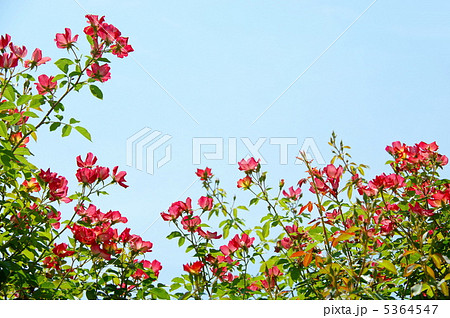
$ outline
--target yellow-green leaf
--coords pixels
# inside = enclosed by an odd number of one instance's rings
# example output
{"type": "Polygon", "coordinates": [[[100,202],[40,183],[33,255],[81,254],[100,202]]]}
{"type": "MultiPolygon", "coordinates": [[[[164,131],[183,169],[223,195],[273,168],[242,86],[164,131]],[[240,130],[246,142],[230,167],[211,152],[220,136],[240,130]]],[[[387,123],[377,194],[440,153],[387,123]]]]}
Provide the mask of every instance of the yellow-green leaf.
{"type": "Polygon", "coordinates": [[[0,121],[0,136],[6,139],[8,138],[7,128],[6,124],[2,121],[0,121]]]}
{"type": "Polygon", "coordinates": [[[448,297],[449,295],[449,291],[448,286],[445,281],[442,281],[438,286],[443,293],[444,295],[448,297]]]}
{"type": "Polygon", "coordinates": [[[421,266],[417,264],[409,264],[411,265],[407,265],[404,271],[404,277],[407,277],[411,275],[416,269],[417,268],[421,266]]]}
{"type": "Polygon", "coordinates": [[[395,274],[397,274],[397,270],[393,264],[389,261],[387,260],[383,260],[377,263],[384,268],[395,274]]]}
{"type": "Polygon", "coordinates": [[[438,269],[441,269],[441,265],[442,265],[440,257],[438,254],[435,254],[431,255],[431,257],[434,263],[438,269]]]}
{"type": "Polygon", "coordinates": [[[435,274],[431,267],[427,266],[425,268],[427,274],[434,279],[436,279],[435,274]]]}

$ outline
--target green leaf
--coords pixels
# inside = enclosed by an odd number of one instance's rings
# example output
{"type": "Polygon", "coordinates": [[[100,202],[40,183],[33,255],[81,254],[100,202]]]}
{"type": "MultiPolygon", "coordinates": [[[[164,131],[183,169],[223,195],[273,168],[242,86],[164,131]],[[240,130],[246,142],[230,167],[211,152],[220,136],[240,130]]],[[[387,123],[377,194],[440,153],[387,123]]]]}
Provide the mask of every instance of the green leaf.
{"type": "Polygon", "coordinates": [[[69,136],[72,130],[72,126],[68,125],[65,125],[62,129],[62,137],[64,137],[69,136]]]}
{"type": "Polygon", "coordinates": [[[377,263],[384,268],[390,271],[395,274],[397,274],[397,270],[393,264],[389,261],[387,260],[383,260],[377,263]]]}
{"type": "Polygon", "coordinates": [[[70,124],[74,124],[79,123],[81,122],[73,118],[72,117],[69,121],[70,124]]]}
{"type": "Polygon", "coordinates": [[[87,139],[90,141],[92,141],[90,133],[84,128],[80,126],[76,126],[75,129],[82,135],[87,139]]]}
{"type": "Polygon", "coordinates": [[[55,82],[61,79],[66,78],[66,75],[64,74],[60,74],[56,75],[53,79],[52,82],[55,82]]]}
{"type": "Polygon", "coordinates": [[[171,239],[176,237],[180,237],[181,235],[181,233],[177,231],[174,231],[168,235],[167,238],[167,239],[171,239]]]}
{"type": "Polygon", "coordinates": [[[47,281],[43,283],[40,287],[42,288],[49,289],[54,288],[56,287],[53,282],[49,281],[47,281]]]}
{"type": "MultiPolygon", "coordinates": [[[[30,155],[30,152],[28,148],[24,147],[20,147],[15,150],[15,154],[22,155],[30,155]]],[[[19,159],[18,157],[17,159],[19,159]]]]}
{"type": "Polygon", "coordinates": [[[55,105],[54,108],[55,111],[58,112],[61,110],[61,111],[65,111],[63,110],[65,109],[62,103],[59,103],[55,105]]]}
{"type": "Polygon", "coordinates": [[[54,63],[62,72],[67,73],[69,69],[69,65],[72,65],[73,63],[73,61],[69,59],[65,58],[61,58],[54,63]]]}
{"type": "Polygon", "coordinates": [[[74,71],[69,73],[69,77],[79,76],[81,73],[78,71],[74,71]]]}
{"type": "Polygon", "coordinates": [[[16,94],[14,89],[11,85],[7,85],[4,91],[3,96],[6,98],[10,101],[15,101],[15,98],[16,94]]]}
{"type": "Polygon", "coordinates": [[[24,116],[35,118],[39,118],[39,114],[38,116],[36,113],[29,111],[27,111],[23,113],[23,117],[24,116]]]}
{"type": "Polygon", "coordinates": [[[32,108],[40,108],[41,105],[45,103],[45,101],[44,96],[40,95],[33,95],[31,99],[31,102],[29,106],[32,108]]]}
{"type": "Polygon", "coordinates": [[[170,299],[170,295],[164,289],[157,287],[156,287],[152,289],[151,290],[150,292],[159,299],[163,299],[168,300],[170,299]]]}
{"type": "Polygon", "coordinates": [[[103,99],[103,94],[101,90],[95,85],[90,85],[90,90],[92,94],[93,95],[98,98],[101,99],[103,99]]]}
{"type": "Polygon", "coordinates": [[[96,300],[97,298],[96,293],[94,289],[90,289],[86,291],[86,298],[89,300],[96,300]]]}
{"type": "Polygon", "coordinates": [[[86,35],[87,40],[92,47],[94,44],[92,37],[90,35],[86,35]]]}
{"type": "Polygon", "coordinates": [[[35,79],[35,78],[29,74],[25,73],[20,73],[22,74],[17,74],[24,78],[30,81],[33,81],[34,83],[35,79]]]}
{"type": "Polygon", "coordinates": [[[109,59],[102,57],[103,58],[99,58],[98,61],[107,63],[111,63],[109,59]]]}
{"type": "Polygon", "coordinates": [[[14,103],[9,101],[5,101],[2,103],[0,103],[0,110],[10,109],[14,109],[16,107],[14,103]]]}
{"type": "Polygon", "coordinates": [[[0,136],[6,139],[8,138],[7,128],[6,124],[2,121],[0,121],[0,136]]]}
{"type": "Polygon", "coordinates": [[[308,244],[304,251],[306,252],[310,250],[319,244],[319,242],[316,242],[308,244]]]}
{"type": "Polygon", "coordinates": [[[19,106],[29,102],[31,100],[32,96],[28,95],[21,95],[17,100],[16,104],[18,105],[16,106],[19,106]]]}
{"type": "Polygon", "coordinates": [[[419,283],[415,285],[411,288],[412,296],[416,296],[420,294],[422,290],[422,283],[419,283]]]}
{"type": "Polygon", "coordinates": [[[76,92],[80,91],[85,84],[86,83],[77,83],[79,84],[75,84],[74,88],[76,92]]]}
{"type": "Polygon", "coordinates": [[[0,160],[2,164],[6,167],[11,167],[11,162],[10,157],[6,156],[7,155],[2,155],[1,157],[0,155],[0,160]]]}
{"type": "Polygon", "coordinates": [[[178,242],[178,246],[180,247],[184,244],[185,240],[185,237],[183,236],[179,238],[178,242]]]}
{"type": "Polygon", "coordinates": [[[262,232],[264,237],[268,237],[270,232],[270,221],[266,222],[263,226],[263,230],[262,232]]]}
{"type": "Polygon", "coordinates": [[[57,129],[61,124],[61,122],[55,122],[51,124],[50,127],[50,131],[53,131],[57,129]]]}

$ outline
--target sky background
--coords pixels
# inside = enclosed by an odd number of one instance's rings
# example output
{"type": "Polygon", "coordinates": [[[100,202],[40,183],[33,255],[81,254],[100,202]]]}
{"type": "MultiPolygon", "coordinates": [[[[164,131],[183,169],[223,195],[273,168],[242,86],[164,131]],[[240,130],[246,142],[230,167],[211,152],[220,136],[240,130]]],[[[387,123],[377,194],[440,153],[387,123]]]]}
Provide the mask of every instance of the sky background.
{"type": "MultiPolygon", "coordinates": [[[[305,138],[312,137],[326,162],[332,158],[327,143],[333,130],[350,147],[354,162],[370,165],[369,177],[389,170],[384,164],[389,158],[384,147],[397,140],[410,144],[437,141],[442,154],[450,155],[448,124],[450,93],[450,1],[443,1],[307,1],[210,1],[89,1],[85,0],[45,1],[0,1],[0,34],[9,33],[15,45],[26,45],[30,55],[36,46],[55,61],[67,52],[56,48],[54,37],[67,27],[80,36],[79,47],[87,53],[87,44],[82,31],[86,24],[85,14],[104,15],[107,21],[121,30],[136,51],[123,61],[111,56],[111,80],[101,85],[105,98],[101,101],[92,96],[87,88],[65,99],[66,117],[75,117],[91,132],[94,142],[89,142],[76,132],[63,140],[58,133],[49,133],[47,127],[40,131],[38,143],[30,146],[35,156],[32,160],[39,167],[51,169],[68,178],[71,189],[76,190],[76,156],[92,152],[99,158],[98,164],[126,170],[129,188],[109,188],[110,196],[100,198],[94,202],[103,211],[118,210],[129,219],[128,228],[154,243],[154,251],[146,257],[162,261],[161,281],[165,281],[182,271],[182,264],[192,260],[175,242],[164,238],[174,229],[158,217],[173,202],[191,196],[195,203],[203,193],[194,173],[197,168],[211,167],[231,197],[238,193],[238,204],[248,204],[248,195],[236,189],[236,181],[243,176],[234,165],[228,164],[227,151],[223,160],[203,160],[199,166],[192,163],[192,140],[196,137],[221,137],[226,146],[229,138],[236,138],[238,161],[249,154],[240,138],[249,138],[254,143],[260,138],[268,138],[259,151],[268,163],[263,168],[269,171],[269,183],[276,187],[282,177],[289,187],[305,176],[305,166],[293,164],[305,138]],[[151,174],[126,165],[126,140],[145,126],[171,136],[172,160],[151,174]],[[269,138],[297,138],[298,144],[289,146],[289,164],[281,165],[279,159],[279,146],[269,144],[269,138]],[[252,124],[306,69],[308,69],[256,122],[252,124]],[[373,4],[333,45],[329,47],[372,3],[373,4]]],[[[265,213],[265,207],[259,206],[242,215],[253,226],[265,213]]],[[[55,65],[46,65],[35,73],[58,74],[55,65]]],[[[70,217],[73,206],[60,206],[64,217],[70,217]]],[[[154,152],[157,159],[164,158],[164,146],[154,152]]],[[[445,169],[441,176],[450,177],[445,169]]]]}

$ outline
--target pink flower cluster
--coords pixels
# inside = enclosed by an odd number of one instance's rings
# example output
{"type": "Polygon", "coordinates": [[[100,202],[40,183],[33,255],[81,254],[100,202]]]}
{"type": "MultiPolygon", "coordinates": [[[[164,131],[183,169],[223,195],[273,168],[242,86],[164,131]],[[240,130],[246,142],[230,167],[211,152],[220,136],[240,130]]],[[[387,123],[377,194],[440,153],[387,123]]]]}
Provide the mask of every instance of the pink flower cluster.
{"type": "Polygon", "coordinates": [[[260,281],[261,284],[263,288],[269,291],[273,289],[276,286],[277,282],[277,278],[283,275],[283,274],[277,266],[274,266],[266,270],[265,274],[267,279],[263,280],[260,281]]]}
{"type": "Polygon", "coordinates": [[[436,142],[428,144],[424,142],[421,142],[412,146],[408,146],[397,141],[392,143],[392,145],[386,147],[386,151],[394,157],[395,161],[391,165],[396,172],[407,170],[411,172],[420,170],[420,168],[427,167],[435,163],[442,167],[448,164],[448,158],[436,152],[439,148],[436,142]]]}
{"type": "Polygon", "coordinates": [[[28,209],[28,211],[24,212],[20,212],[10,218],[10,221],[18,226],[21,226],[26,228],[30,228],[29,222],[31,219],[31,214],[39,214],[40,216],[44,216],[54,229],[59,229],[60,227],[61,213],[50,206],[44,206],[40,211],[37,204],[32,204],[28,209]]]}
{"type": "Polygon", "coordinates": [[[110,261],[112,255],[121,253],[122,249],[118,247],[118,243],[128,247],[132,253],[139,254],[143,254],[151,251],[153,244],[148,241],[143,241],[141,237],[137,235],[131,235],[129,228],[124,229],[119,236],[117,229],[111,227],[117,223],[128,223],[127,218],[121,216],[120,212],[116,211],[111,211],[107,213],[103,213],[91,204],[87,209],[82,206],[76,207],[76,212],[83,218],[77,223],[73,224],[70,228],[76,240],[82,243],[90,246],[92,253],[110,261]]]}
{"type": "Polygon", "coordinates": [[[297,251],[302,250],[309,244],[314,240],[309,236],[307,232],[300,231],[297,225],[293,224],[294,225],[286,225],[285,229],[287,233],[287,236],[278,241],[275,248],[275,252],[279,252],[283,249],[290,250],[288,249],[292,248],[297,251]]]}
{"type": "Polygon", "coordinates": [[[72,256],[76,252],[68,250],[68,246],[66,243],[62,243],[57,245],[55,244],[53,249],[52,250],[53,256],[48,256],[44,258],[43,263],[46,268],[54,268],[59,271],[61,270],[62,260],[63,258],[72,256]]]}
{"type": "Polygon", "coordinates": [[[253,183],[253,180],[250,175],[254,172],[258,172],[260,169],[260,159],[257,161],[252,157],[247,160],[243,159],[238,163],[239,168],[238,169],[245,172],[246,176],[242,179],[238,180],[237,185],[238,188],[242,188],[245,190],[250,188],[253,183]]]}
{"type": "Polygon", "coordinates": [[[42,51],[36,47],[32,54],[31,59],[27,60],[24,60],[28,52],[25,46],[20,47],[15,45],[11,42],[11,35],[6,34],[0,37],[0,68],[9,69],[17,67],[20,61],[23,61],[24,68],[33,68],[46,63],[51,60],[49,57],[42,57],[42,51]]]}
{"type": "Polygon", "coordinates": [[[111,174],[109,168],[100,166],[94,166],[97,161],[97,157],[95,157],[92,153],[88,153],[84,161],[82,160],[80,155],[76,158],[77,162],[77,165],[79,168],[76,173],[77,180],[81,183],[87,185],[94,185],[105,180],[109,177],[111,177],[113,183],[116,183],[125,188],[129,187],[124,183],[126,182],[125,178],[126,174],[124,171],[118,172],[118,166],[114,167],[111,174]]]}
{"type": "MultiPolygon", "coordinates": [[[[202,237],[208,240],[214,239],[218,239],[222,237],[222,235],[218,235],[217,232],[204,231],[201,227],[201,219],[199,216],[193,215],[192,203],[192,199],[188,197],[185,202],[181,201],[174,202],[169,208],[167,213],[163,212],[160,214],[164,221],[175,221],[182,217],[180,222],[184,230],[192,233],[196,233],[202,237]]],[[[209,197],[202,196],[198,201],[198,205],[202,208],[203,211],[210,211],[213,207],[213,199],[209,197]]]]}
{"type": "Polygon", "coordinates": [[[38,176],[48,187],[49,193],[48,193],[50,201],[61,201],[67,203],[73,201],[67,197],[68,189],[68,182],[66,178],[62,176],[58,176],[57,173],[51,172],[50,169],[43,171],[42,168],[38,176]]]}
{"type": "Polygon", "coordinates": [[[209,180],[213,175],[212,176],[211,169],[207,167],[204,169],[197,169],[196,175],[201,178],[200,179],[200,180],[205,181],[209,180]]]}
{"type": "Polygon", "coordinates": [[[336,167],[331,163],[321,170],[317,169],[313,169],[313,173],[312,180],[310,190],[312,193],[316,193],[316,191],[324,195],[329,194],[336,197],[339,187],[339,183],[343,173],[343,166],[336,167]]]}
{"type": "MultiPolygon", "coordinates": [[[[131,45],[128,44],[128,37],[122,37],[120,31],[113,25],[105,23],[105,19],[104,16],[100,18],[96,15],[85,15],[88,20],[89,26],[85,27],[84,32],[87,35],[91,38],[91,54],[94,59],[98,59],[101,58],[104,52],[110,52],[120,58],[126,57],[129,53],[134,51],[131,45]]],[[[88,76],[98,81],[105,82],[111,78],[110,69],[108,64],[99,65],[98,63],[94,63],[87,71],[88,76]]]]}
{"type": "Polygon", "coordinates": [[[373,180],[369,181],[367,186],[363,186],[361,182],[357,180],[359,175],[355,174],[353,177],[353,179],[358,181],[357,186],[358,184],[358,191],[360,195],[366,194],[368,196],[373,196],[377,194],[381,189],[393,189],[405,187],[406,185],[403,177],[399,175],[394,173],[389,175],[384,174],[376,176],[373,180]]]}
{"type": "MultiPolygon", "coordinates": [[[[20,61],[26,69],[33,69],[51,60],[49,57],[43,57],[42,52],[38,47],[34,50],[30,59],[24,60],[28,52],[25,46],[20,47],[15,45],[11,42],[11,36],[7,34],[0,37],[0,68],[5,70],[12,69],[18,66],[20,61]]],[[[52,93],[58,83],[52,81],[54,77],[49,77],[45,75],[40,75],[38,78],[38,83],[35,84],[39,94],[43,95],[48,93],[52,93]]],[[[18,135],[22,133],[17,133],[17,138],[21,139],[22,137],[18,135]]],[[[19,146],[23,147],[24,145],[19,146]]]]}
{"type": "Polygon", "coordinates": [[[240,237],[237,233],[226,245],[221,246],[220,249],[221,253],[215,257],[210,254],[204,259],[213,267],[211,269],[212,273],[222,281],[232,282],[236,278],[231,271],[233,267],[239,265],[239,262],[233,259],[232,257],[235,252],[239,250],[246,250],[251,247],[255,239],[250,237],[244,232],[240,237]]]}
{"type": "Polygon", "coordinates": [[[246,233],[242,233],[241,237],[237,234],[231,239],[227,245],[224,245],[220,247],[220,249],[224,256],[228,256],[233,253],[239,249],[247,249],[251,247],[255,239],[256,238],[250,238],[246,233]]]}

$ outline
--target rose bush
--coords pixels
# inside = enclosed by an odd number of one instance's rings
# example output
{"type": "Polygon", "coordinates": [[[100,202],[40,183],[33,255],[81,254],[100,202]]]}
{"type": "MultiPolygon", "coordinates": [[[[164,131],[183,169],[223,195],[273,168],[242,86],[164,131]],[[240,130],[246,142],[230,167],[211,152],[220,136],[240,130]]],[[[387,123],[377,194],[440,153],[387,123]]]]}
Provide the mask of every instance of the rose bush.
{"type": "Polygon", "coordinates": [[[146,258],[154,245],[131,232],[130,228],[118,229],[129,220],[119,211],[103,211],[94,204],[95,195],[106,195],[105,188],[117,185],[127,189],[126,172],[97,164],[98,158],[91,153],[75,158],[78,188],[70,193],[67,179],[48,168],[40,169],[29,161],[32,154],[28,148],[30,137],[37,141],[37,131],[47,125],[52,132],[61,129],[62,137],[68,136],[74,129],[90,140],[92,136],[75,118],[65,119],[63,101],[67,95],[86,86],[95,97],[102,99],[103,94],[98,85],[111,79],[108,53],[124,59],[134,49],[117,28],[96,15],[86,15],[88,26],[83,30],[90,45],[90,54],[81,55],[77,47],[79,35],[68,28],[54,38],[56,46],[70,55],[54,62],[61,74],[32,76],[42,65],[52,61],[36,48],[28,59],[27,47],[14,45],[8,33],[0,37],[0,294],[3,299],[358,299],[449,299],[449,217],[450,181],[439,177],[438,171],[448,163],[447,157],[438,153],[437,144],[421,142],[410,147],[397,141],[385,149],[393,158],[388,163],[392,171],[364,180],[366,166],[353,163],[347,149],[333,134],[330,142],[334,155],[330,163],[319,170],[302,154],[307,169],[296,185],[288,185],[282,180],[273,189],[266,183],[267,175],[259,161],[252,158],[240,161],[238,167],[243,176],[237,182],[237,188],[251,193],[252,197],[248,204],[237,205],[235,196],[229,203],[226,192],[208,167],[196,171],[206,193],[198,198],[175,202],[161,214],[161,218],[177,228],[167,237],[176,240],[194,259],[180,267],[185,273],[173,279],[169,287],[157,281],[162,266],[159,261],[146,258]],[[246,224],[245,213],[260,213],[260,222],[254,225],[246,224]],[[60,205],[73,205],[73,213],[67,217],[59,211],[60,205]],[[206,223],[213,218],[218,227],[214,229],[206,223]],[[305,191],[315,199],[306,199],[305,191]]]}
{"type": "Polygon", "coordinates": [[[174,278],[170,289],[180,299],[381,299],[449,299],[448,282],[450,278],[449,241],[449,217],[450,181],[439,178],[438,170],[448,163],[447,157],[438,153],[438,146],[434,142],[429,144],[422,142],[409,147],[397,141],[385,149],[394,159],[388,162],[393,172],[380,174],[368,182],[363,178],[365,166],[350,162],[349,147],[337,142],[334,132],[330,141],[335,157],[322,169],[314,168],[303,153],[302,158],[307,167],[307,175],[294,186],[287,187],[282,179],[277,188],[272,190],[266,183],[267,172],[262,172],[260,163],[253,158],[239,162],[239,169],[245,174],[237,183],[237,187],[251,192],[253,196],[248,205],[236,206],[235,201],[227,202],[226,193],[214,179],[211,169],[199,169],[196,173],[202,181],[207,194],[198,200],[199,209],[192,208],[192,198],[172,204],[167,213],[161,213],[163,219],[174,224],[177,230],[168,235],[169,239],[178,238],[179,246],[187,244],[186,252],[191,252],[197,261],[183,266],[187,274],[174,278]],[[224,239],[233,231],[238,232],[225,244],[219,243],[222,236],[208,230],[205,221],[218,216],[224,239]],[[262,213],[260,223],[251,227],[247,226],[241,214],[251,210],[262,213]],[[316,200],[302,201],[304,186],[308,186],[316,200]]]}
{"type": "Polygon", "coordinates": [[[62,73],[51,76],[42,73],[35,79],[31,72],[39,71],[39,66],[50,61],[50,57],[43,57],[41,49],[35,49],[27,60],[27,48],[14,45],[9,34],[0,37],[0,181],[0,297],[7,299],[61,299],[84,298],[92,299],[159,298],[169,298],[168,294],[156,284],[156,280],[162,267],[159,261],[145,259],[145,255],[152,251],[152,243],[143,240],[126,228],[120,234],[115,224],[129,222],[119,211],[103,212],[93,204],[93,196],[106,194],[105,188],[116,184],[126,189],[125,172],[115,167],[110,168],[97,165],[97,157],[90,153],[84,158],[76,157],[76,177],[79,182],[79,189],[69,195],[68,179],[50,170],[38,169],[29,160],[31,153],[27,146],[31,137],[36,140],[38,129],[48,125],[51,132],[61,128],[62,137],[68,136],[73,128],[90,140],[90,134],[86,129],[78,125],[79,121],[73,118],[65,119],[63,101],[68,94],[88,86],[94,96],[101,99],[103,95],[96,82],[107,82],[111,77],[108,54],[113,54],[120,58],[126,57],[133,49],[117,28],[95,15],[87,15],[88,26],[83,30],[91,48],[89,54],[83,56],[76,47],[79,35],[73,35],[69,28],[55,36],[56,47],[67,51],[70,56],[59,59],[54,63],[62,73]],[[60,204],[73,204],[73,215],[64,218],[58,208],[60,204]]]}

